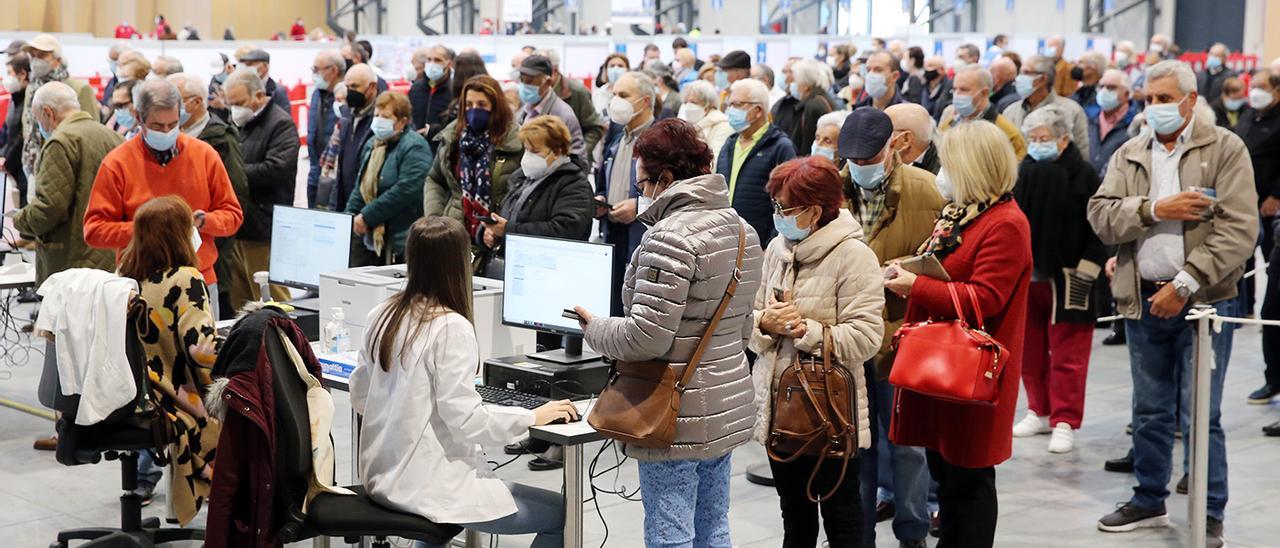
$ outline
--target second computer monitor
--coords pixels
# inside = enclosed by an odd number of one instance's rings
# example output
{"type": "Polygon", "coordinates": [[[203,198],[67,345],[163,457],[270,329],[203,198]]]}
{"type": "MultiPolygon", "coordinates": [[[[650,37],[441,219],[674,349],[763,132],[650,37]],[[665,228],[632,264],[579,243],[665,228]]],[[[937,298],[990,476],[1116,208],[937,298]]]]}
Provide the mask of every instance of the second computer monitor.
{"type": "Polygon", "coordinates": [[[320,274],[348,269],[352,229],[352,216],[348,214],[275,205],[273,211],[269,273],[269,283],[310,290],[318,290],[320,274]]]}
{"type": "Polygon", "coordinates": [[[507,233],[505,240],[505,257],[503,311],[503,324],[580,337],[583,333],[577,321],[564,316],[564,310],[580,305],[593,314],[607,316],[610,312],[613,295],[612,263],[614,250],[612,245],[507,233]]]}

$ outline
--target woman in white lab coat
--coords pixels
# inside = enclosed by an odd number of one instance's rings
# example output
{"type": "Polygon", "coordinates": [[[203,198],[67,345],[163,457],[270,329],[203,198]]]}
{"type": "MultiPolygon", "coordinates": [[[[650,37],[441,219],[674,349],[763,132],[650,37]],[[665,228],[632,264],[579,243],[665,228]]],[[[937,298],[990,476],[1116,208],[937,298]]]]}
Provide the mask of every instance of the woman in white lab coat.
{"type": "Polygon", "coordinates": [[[567,401],[551,402],[533,411],[484,405],[473,384],[480,358],[469,306],[470,244],[462,223],[447,217],[426,217],[413,223],[406,240],[407,281],[405,290],[370,312],[371,327],[360,350],[359,365],[350,379],[351,404],[364,417],[359,454],[363,483],[372,499],[382,506],[423,516],[435,522],[457,524],[474,531],[498,534],[537,534],[532,548],[562,547],[564,503],[559,493],[492,479],[479,444],[500,445],[517,440],[532,426],[576,418],[576,409],[567,401]]]}

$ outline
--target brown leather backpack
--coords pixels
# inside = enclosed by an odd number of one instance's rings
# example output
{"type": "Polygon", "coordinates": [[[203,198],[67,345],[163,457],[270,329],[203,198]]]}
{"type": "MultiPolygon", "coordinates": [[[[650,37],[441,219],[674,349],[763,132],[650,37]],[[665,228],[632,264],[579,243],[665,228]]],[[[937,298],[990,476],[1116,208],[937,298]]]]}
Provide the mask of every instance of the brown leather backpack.
{"type": "Polygon", "coordinates": [[[855,456],[858,449],[857,381],[849,371],[834,361],[832,357],[833,344],[830,326],[823,325],[822,359],[812,355],[797,356],[793,363],[783,371],[774,398],[770,420],[770,432],[766,446],[769,457],[775,461],[784,463],[793,461],[802,455],[818,456],[818,460],[810,476],[805,492],[811,502],[822,502],[832,497],[845,478],[849,460],[855,456]],[[815,494],[813,484],[820,468],[828,458],[841,460],[840,477],[825,494],[815,494]]]}

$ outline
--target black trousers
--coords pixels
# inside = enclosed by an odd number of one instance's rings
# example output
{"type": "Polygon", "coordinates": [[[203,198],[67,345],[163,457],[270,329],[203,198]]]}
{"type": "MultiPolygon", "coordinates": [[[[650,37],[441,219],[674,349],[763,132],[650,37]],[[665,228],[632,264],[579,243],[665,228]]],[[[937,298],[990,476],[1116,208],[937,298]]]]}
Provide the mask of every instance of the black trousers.
{"type": "MultiPolygon", "coordinates": [[[[819,512],[830,548],[861,548],[863,541],[863,521],[859,485],[859,462],[856,458],[850,460],[842,482],[833,496],[820,504],[809,501],[806,491],[810,476],[819,458],[806,455],[786,464],[770,460],[775,486],[779,496],[784,529],[783,548],[813,548],[817,545],[819,512]]],[[[826,493],[840,476],[841,463],[827,458],[814,481],[814,492],[819,495],[826,493]]]]}
{"type": "Polygon", "coordinates": [[[998,508],[994,467],[974,468],[959,467],[946,462],[940,453],[928,449],[927,460],[931,476],[938,484],[939,517],[941,528],[941,537],[935,548],[991,548],[994,544],[994,535],[997,522],[998,508]]]}
{"type": "MultiPolygon", "coordinates": [[[[1280,245],[1274,245],[1270,252],[1268,268],[1268,277],[1260,317],[1265,320],[1280,320],[1280,245]]],[[[1263,326],[1262,344],[1263,356],[1265,364],[1265,376],[1267,384],[1273,387],[1280,387],[1280,327],[1263,326]]]]}

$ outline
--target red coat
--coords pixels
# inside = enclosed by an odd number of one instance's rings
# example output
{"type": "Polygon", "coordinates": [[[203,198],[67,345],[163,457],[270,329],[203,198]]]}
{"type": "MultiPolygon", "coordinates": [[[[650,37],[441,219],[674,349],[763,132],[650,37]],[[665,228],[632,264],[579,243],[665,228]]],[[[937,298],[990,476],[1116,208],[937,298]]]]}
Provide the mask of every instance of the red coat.
{"type": "MultiPolygon", "coordinates": [[[[952,465],[974,468],[997,465],[1010,457],[1012,439],[1011,430],[1017,405],[1028,290],[1032,268],[1029,224],[1018,205],[1011,200],[993,207],[964,229],[961,244],[941,261],[954,283],[968,284],[974,288],[986,321],[987,331],[1006,346],[1008,358],[1000,382],[998,404],[993,407],[945,402],[907,391],[899,391],[889,438],[898,445],[919,446],[939,452],[952,465]]],[[[930,317],[944,319],[956,317],[946,282],[920,275],[914,283],[908,302],[906,322],[924,321],[930,317]]]]}

